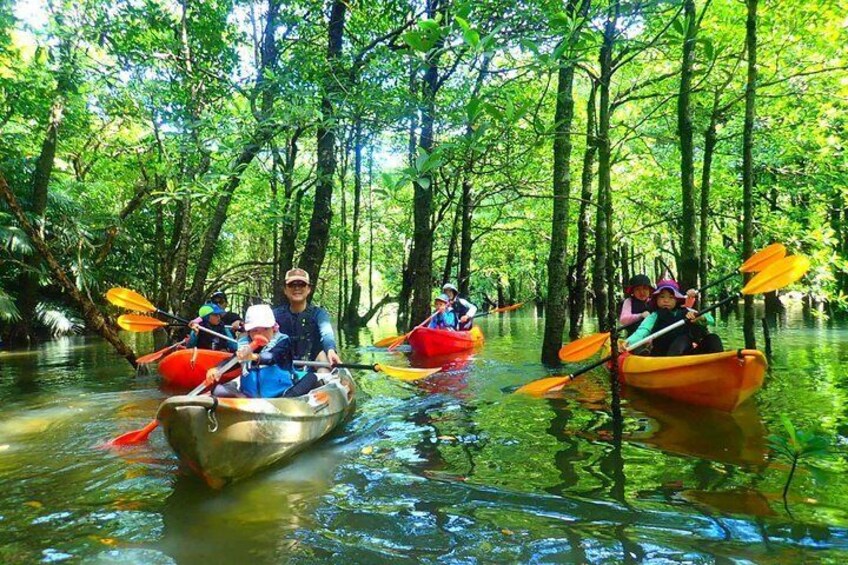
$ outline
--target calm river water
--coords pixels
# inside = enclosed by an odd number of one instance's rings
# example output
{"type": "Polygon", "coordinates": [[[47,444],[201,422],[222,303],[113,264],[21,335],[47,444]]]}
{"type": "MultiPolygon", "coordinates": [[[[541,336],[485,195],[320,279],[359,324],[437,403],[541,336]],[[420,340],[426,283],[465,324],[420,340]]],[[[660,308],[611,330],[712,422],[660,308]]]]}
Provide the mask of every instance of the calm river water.
{"type": "MultiPolygon", "coordinates": [[[[773,335],[774,356],[764,389],[731,415],[624,394],[621,427],[612,422],[608,377],[602,369],[578,379],[556,398],[536,399],[507,394],[517,385],[546,375],[538,361],[542,321],[525,312],[482,321],[488,343],[471,357],[452,364],[448,370],[414,386],[371,373],[356,374],[360,390],[356,414],[338,434],[286,465],[215,493],[181,472],[160,431],[146,445],[115,452],[94,447],[122,432],[148,423],[163,397],[154,376],[139,376],[103,342],[82,338],[62,339],[25,352],[0,352],[0,562],[177,563],[387,563],[736,562],[779,563],[848,561],[848,374],[848,328],[803,321],[795,311],[773,335]],[[769,455],[767,435],[782,432],[780,414],[785,413],[801,429],[820,428],[833,442],[835,456],[797,474],[785,506],[780,494],[790,467],[769,455]]],[[[408,365],[408,353],[377,351],[364,345],[345,349],[345,359],[408,365]]],[[[739,321],[732,317],[719,327],[728,347],[740,346],[739,321]]],[[[137,342],[140,352],[150,352],[150,343],[137,342]]],[[[362,332],[361,343],[372,343],[371,333],[362,332]]]]}

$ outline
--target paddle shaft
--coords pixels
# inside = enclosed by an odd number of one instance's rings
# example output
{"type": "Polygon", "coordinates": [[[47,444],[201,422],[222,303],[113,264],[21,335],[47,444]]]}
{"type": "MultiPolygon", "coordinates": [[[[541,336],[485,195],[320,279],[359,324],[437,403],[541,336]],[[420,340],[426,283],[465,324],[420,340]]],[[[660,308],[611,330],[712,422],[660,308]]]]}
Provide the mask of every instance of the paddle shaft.
{"type": "Polygon", "coordinates": [[[317,361],[294,360],[293,364],[307,367],[328,368],[341,368],[352,369],[369,370],[379,372],[377,365],[341,363],[335,365],[327,362],[317,361]]]}
{"type": "Polygon", "coordinates": [[[388,350],[391,351],[406,340],[416,329],[423,327],[439,312],[437,311],[431,314],[428,318],[407,333],[403,335],[397,340],[388,347],[388,350]]]}
{"type": "MultiPolygon", "coordinates": [[[[685,324],[689,321],[684,319],[658,331],[635,343],[624,348],[626,352],[632,351],[656,338],[665,334],[685,324]]],[[[577,377],[598,367],[612,360],[614,356],[610,355],[573,373],[567,376],[568,381],[572,380],[577,377]]],[[[741,294],[737,293],[732,295],[716,304],[696,313],[700,316],[715,310],[733,301],[738,299],[741,294]]]]}

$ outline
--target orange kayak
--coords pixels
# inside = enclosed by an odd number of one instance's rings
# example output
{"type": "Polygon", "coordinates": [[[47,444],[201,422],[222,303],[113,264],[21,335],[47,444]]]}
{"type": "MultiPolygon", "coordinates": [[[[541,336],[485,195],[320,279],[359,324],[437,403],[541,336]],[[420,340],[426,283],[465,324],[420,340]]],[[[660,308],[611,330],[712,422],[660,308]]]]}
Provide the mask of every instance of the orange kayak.
{"type": "Polygon", "coordinates": [[[423,356],[433,356],[450,354],[471,349],[483,343],[484,339],[482,331],[475,325],[470,331],[455,331],[427,328],[416,328],[411,334],[408,339],[414,353],[423,356]]]}
{"type": "Polygon", "coordinates": [[[712,354],[666,357],[653,357],[625,354],[619,357],[619,380],[625,385],[684,403],[703,406],[730,412],[761,388],[768,364],[763,354],[756,350],[738,350],[712,354]]]}
{"type": "MultiPolygon", "coordinates": [[[[166,386],[184,389],[194,388],[204,381],[207,370],[215,366],[222,361],[230,358],[233,354],[226,351],[218,351],[192,348],[177,351],[165,357],[158,365],[158,370],[166,386]]],[[[226,376],[238,376],[242,368],[238,367],[229,372],[226,376]]]]}

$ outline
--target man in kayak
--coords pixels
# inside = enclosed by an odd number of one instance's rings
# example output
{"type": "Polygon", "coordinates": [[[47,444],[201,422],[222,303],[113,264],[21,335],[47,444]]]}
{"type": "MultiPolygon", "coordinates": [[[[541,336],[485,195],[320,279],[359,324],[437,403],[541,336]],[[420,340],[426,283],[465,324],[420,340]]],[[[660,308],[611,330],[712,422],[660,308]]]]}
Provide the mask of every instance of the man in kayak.
{"type": "Polygon", "coordinates": [[[221,317],[224,324],[230,328],[233,332],[237,332],[242,331],[243,321],[240,315],[234,312],[228,310],[228,301],[225,293],[219,290],[212,293],[210,297],[209,302],[216,305],[224,311],[221,317]]]}
{"type": "Polygon", "coordinates": [[[451,308],[449,297],[445,294],[441,294],[434,299],[434,307],[436,312],[432,317],[427,327],[434,329],[440,329],[453,331],[457,329],[457,325],[458,321],[455,314],[451,308]]]}
{"type": "Polygon", "coordinates": [[[466,299],[460,296],[457,287],[450,283],[445,283],[442,288],[443,293],[449,298],[451,308],[457,319],[457,328],[461,331],[469,331],[473,325],[473,319],[477,311],[477,307],[472,303],[466,299]]]}
{"type": "Polygon", "coordinates": [[[225,325],[222,319],[224,312],[221,308],[214,304],[206,304],[198,310],[199,317],[188,324],[191,331],[186,347],[222,351],[236,352],[235,339],[229,328],[225,325]],[[199,328],[207,329],[221,335],[214,335],[199,328]]]}
{"type": "MultiPolygon", "coordinates": [[[[294,342],[286,335],[279,331],[270,304],[249,306],[245,316],[244,327],[246,334],[239,339],[239,346],[236,354],[239,360],[247,364],[238,383],[232,382],[216,386],[213,392],[214,396],[227,397],[273,398],[300,396],[319,386],[320,382],[314,371],[299,375],[294,368],[294,342]],[[264,336],[269,342],[258,352],[252,351],[248,344],[258,335],[264,336]]],[[[206,379],[207,386],[217,382],[220,378],[217,368],[212,367],[207,373],[206,379]]]]}
{"type": "Polygon", "coordinates": [[[309,275],[304,269],[294,268],[286,272],[284,293],[288,303],[277,307],[273,312],[280,331],[291,339],[294,345],[295,359],[324,361],[333,365],[343,363],[337,351],[334,333],[328,312],[319,306],[308,303],[308,299],[313,290],[309,275]]]}
{"type": "Polygon", "coordinates": [[[637,329],[627,340],[627,344],[631,345],[681,320],[687,320],[688,322],[665,334],[654,338],[651,343],[651,356],[674,356],[723,352],[723,343],[718,335],[707,332],[706,325],[714,325],[714,319],[709,313],[697,317],[697,312],[683,306],[687,296],[681,293],[677,282],[671,279],[658,281],[656,289],[652,294],[653,312],[647,316],[637,329]]]}

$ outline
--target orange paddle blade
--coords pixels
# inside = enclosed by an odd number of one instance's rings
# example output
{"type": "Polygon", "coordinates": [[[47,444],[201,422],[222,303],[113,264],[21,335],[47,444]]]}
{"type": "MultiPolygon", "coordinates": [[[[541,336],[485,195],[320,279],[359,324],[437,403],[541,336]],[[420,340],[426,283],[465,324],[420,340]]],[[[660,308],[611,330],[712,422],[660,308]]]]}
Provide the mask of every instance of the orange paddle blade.
{"type": "Polygon", "coordinates": [[[122,329],[132,332],[150,332],[168,325],[168,323],[148,316],[133,314],[125,314],[118,317],[117,322],[122,329]]]}
{"type": "Polygon", "coordinates": [[[562,377],[548,377],[536,380],[526,384],[517,389],[514,393],[521,394],[525,394],[535,396],[541,396],[549,392],[551,392],[561,387],[574,379],[570,375],[562,377]]]}
{"type": "Polygon", "coordinates": [[[154,419],[144,427],[138,430],[133,430],[115,438],[106,444],[108,446],[120,446],[133,445],[146,442],[151,432],[155,430],[158,427],[159,421],[154,419]]]}
{"type": "Polygon", "coordinates": [[[786,250],[785,246],[779,243],[774,243],[764,248],[751,256],[740,266],[739,271],[743,273],[752,273],[761,271],[771,264],[781,259],[786,256],[786,250]]]}
{"type": "Polygon", "coordinates": [[[384,373],[388,376],[405,381],[414,381],[426,378],[433,374],[442,371],[441,367],[435,368],[422,368],[396,367],[378,364],[376,364],[375,369],[380,372],[384,373]]]}
{"type": "Polygon", "coordinates": [[[559,351],[559,358],[565,362],[574,362],[581,361],[590,357],[600,350],[603,345],[610,337],[610,333],[599,333],[581,338],[563,346],[559,351]]]}
{"type": "Polygon", "coordinates": [[[373,343],[373,346],[378,347],[386,347],[390,345],[403,336],[390,336],[377,341],[373,343]]]}
{"type": "Polygon", "coordinates": [[[127,309],[145,312],[154,312],[158,309],[142,295],[134,291],[125,288],[115,287],[106,292],[106,296],[107,300],[114,305],[127,309]]]}
{"type": "Polygon", "coordinates": [[[798,255],[785,257],[767,267],[752,278],[742,290],[742,294],[746,295],[768,293],[788,285],[798,280],[805,275],[810,266],[810,260],[804,256],[798,255]]]}
{"type": "Polygon", "coordinates": [[[408,332],[408,333],[401,336],[394,341],[388,346],[388,351],[392,351],[397,347],[403,343],[412,332],[412,331],[408,332]]]}
{"type": "Polygon", "coordinates": [[[489,311],[489,314],[500,313],[512,311],[516,310],[521,307],[526,303],[521,302],[513,305],[501,307],[489,311]]]}

